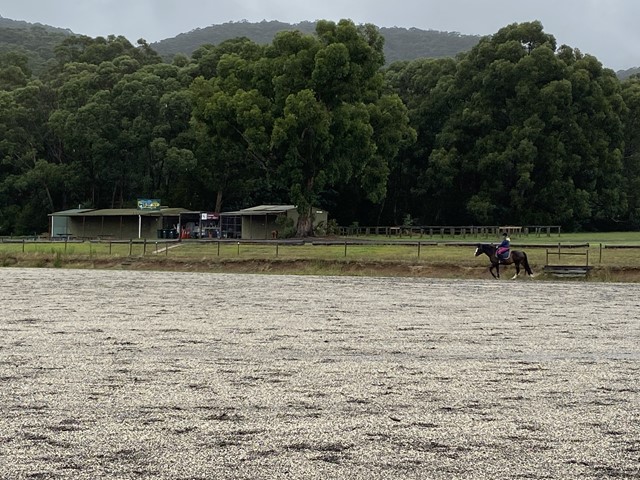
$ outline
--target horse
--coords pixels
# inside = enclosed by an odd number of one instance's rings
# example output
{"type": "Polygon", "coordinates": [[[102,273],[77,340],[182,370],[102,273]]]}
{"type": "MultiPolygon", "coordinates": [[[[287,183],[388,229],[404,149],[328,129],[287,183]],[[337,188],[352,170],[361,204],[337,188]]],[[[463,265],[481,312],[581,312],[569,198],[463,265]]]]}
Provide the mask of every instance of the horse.
{"type": "Polygon", "coordinates": [[[476,258],[477,257],[485,253],[489,258],[491,263],[489,269],[490,272],[495,279],[500,279],[499,266],[502,265],[508,265],[515,264],[516,272],[512,279],[514,279],[518,277],[520,273],[520,265],[522,265],[529,276],[533,277],[534,275],[529,265],[527,256],[525,251],[511,250],[508,259],[499,259],[496,255],[497,248],[495,246],[488,244],[478,244],[475,253],[476,258]]]}

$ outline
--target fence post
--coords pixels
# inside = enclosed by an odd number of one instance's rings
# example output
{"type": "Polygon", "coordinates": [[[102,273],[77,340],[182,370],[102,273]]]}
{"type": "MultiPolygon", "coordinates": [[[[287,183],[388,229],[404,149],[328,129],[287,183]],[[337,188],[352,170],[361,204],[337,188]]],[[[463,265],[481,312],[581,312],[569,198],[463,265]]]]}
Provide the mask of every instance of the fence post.
{"type": "Polygon", "coordinates": [[[240,253],[240,242],[237,242],[237,254],[239,257],[240,253]]]}
{"type": "Polygon", "coordinates": [[[276,242],[276,257],[278,257],[278,252],[279,246],[278,242],[276,242]]]}
{"type": "Polygon", "coordinates": [[[347,243],[345,240],[344,247],[344,257],[348,256],[347,255],[347,243]]]}
{"type": "Polygon", "coordinates": [[[421,243],[419,240],[418,245],[418,258],[420,258],[421,247],[421,243]]]}
{"type": "Polygon", "coordinates": [[[217,243],[217,255],[219,258],[220,254],[220,240],[218,240],[217,243]]]}
{"type": "Polygon", "coordinates": [[[64,251],[66,255],[67,249],[67,245],[68,237],[66,236],[65,235],[64,251]]]}
{"type": "Polygon", "coordinates": [[[143,256],[146,255],[147,241],[147,240],[145,237],[143,244],[143,256]]]}
{"type": "Polygon", "coordinates": [[[129,244],[129,256],[132,256],[132,249],[133,241],[134,240],[130,239],[129,244]]]}
{"type": "Polygon", "coordinates": [[[112,243],[113,242],[109,241],[109,255],[113,254],[112,253],[112,243]]]}
{"type": "Polygon", "coordinates": [[[26,252],[25,251],[25,240],[23,237],[22,242],[22,253],[26,252]]]}
{"type": "Polygon", "coordinates": [[[604,244],[600,243],[599,248],[599,264],[603,263],[602,262],[602,255],[603,245],[604,244]]]}

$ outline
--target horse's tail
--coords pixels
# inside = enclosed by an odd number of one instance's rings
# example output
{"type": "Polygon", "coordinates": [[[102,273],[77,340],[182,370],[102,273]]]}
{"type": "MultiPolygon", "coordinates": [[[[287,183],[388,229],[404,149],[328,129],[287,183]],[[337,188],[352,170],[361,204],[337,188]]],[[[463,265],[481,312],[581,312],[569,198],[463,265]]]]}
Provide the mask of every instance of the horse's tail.
{"type": "Polygon", "coordinates": [[[529,264],[528,259],[526,252],[522,252],[524,256],[524,260],[523,263],[525,270],[528,275],[533,276],[533,273],[531,269],[529,264]]]}

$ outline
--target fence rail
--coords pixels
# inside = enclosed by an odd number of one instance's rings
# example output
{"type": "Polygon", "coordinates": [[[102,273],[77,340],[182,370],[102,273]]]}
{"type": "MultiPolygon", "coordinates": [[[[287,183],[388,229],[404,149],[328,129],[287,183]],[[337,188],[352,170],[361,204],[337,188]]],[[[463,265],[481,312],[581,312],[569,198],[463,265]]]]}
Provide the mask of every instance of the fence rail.
{"type": "MultiPolygon", "coordinates": [[[[245,252],[259,258],[279,257],[286,252],[282,249],[289,248],[290,255],[296,255],[297,247],[309,247],[316,252],[309,254],[313,257],[324,255],[322,247],[332,247],[334,259],[338,248],[339,256],[348,257],[350,254],[390,260],[394,258],[393,250],[388,250],[382,247],[403,246],[407,248],[397,252],[398,258],[407,261],[414,257],[420,259],[429,252],[434,252],[436,257],[446,257],[447,248],[473,248],[478,244],[478,240],[467,239],[455,240],[423,239],[355,238],[351,237],[327,239],[318,238],[304,239],[251,240],[231,239],[194,239],[188,240],[166,239],[130,239],[126,240],[106,239],[81,240],[75,239],[51,240],[47,239],[36,239],[32,238],[0,238],[0,251],[14,251],[85,255],[94,256],[107,255],[114,256],[165,255],[212,255],[216,256],[229,255],[239,256],[245,252]],[[193,253],[190,248],[173,250],[176,246],[203,246],[202,253],[193,253]],[[255,246],[253,254],[250,246],[255,246]],[[368,252],[365,247],[373,247],[368,252]]],[[[563,243],[512,241],[512,249],[533,251],[538,264],[550,265],[549,257],[560,252],[559,258],[567,256],[574,250],[576,256],[585,255],[578,250],[587,250],[586,260],[589,264],[588,249],[598,248],[594,257],[599,264],[615,262],[619,265],[640,265],[640,256],[633,250],[640,250],[640,245],[618,244],[563,243]]],[[[300,249],[300,255],[307,254],[300,249]]]]}
{"type": "Polygon", "coordinates": [[[555,276],[564,277],[585,277],[593,267],[589,263],[589,251],[588,247],[585,251],[575,252],[577,251],[562,251],[560,247],[556,250],[546,250],[546,263],[544,267],[544,271],[555,276]],[[570,257],[584,258],[584,264],[569,264],[565,263],[561,264],[551,264],[549,261],[549,256],[558,258],[558,262],[561,262],[563,258],[570,257]]]}
{"type": "Polygon", "coordinates": [[[507,225],[475,226],[446,226],[439,225],[435,226],[357,226],[339,227],[339,236],[378,236],[383,235],[389,237],[394,237],[413,236],[434,238],[438,236],[442,238],[446,236],[460,236],[464,238],[468,236],[489,238],[487,237],[496,236],[505,231],[510,235],[516,237],[533,235],[537,237],[545,236],[550,237],[554,234],[561,236],[561,226],[555,225],[545,225],[511,226],[507,225]]]}

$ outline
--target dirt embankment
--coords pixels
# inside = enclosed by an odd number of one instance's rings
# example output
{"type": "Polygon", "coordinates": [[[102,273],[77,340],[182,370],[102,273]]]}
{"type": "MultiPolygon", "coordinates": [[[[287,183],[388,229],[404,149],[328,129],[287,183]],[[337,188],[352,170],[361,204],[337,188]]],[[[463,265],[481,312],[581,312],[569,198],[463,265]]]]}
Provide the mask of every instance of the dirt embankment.
{"type": "MultiPolygon", "coordinates": [[[[479,279],[490,278],[490,274],[485,264],[458,264],[447,262],[437,262],[430,264],[417,264],[408,262],[348,260],[290,259],[202,259],[187,258],[139,256],[127,257],[94,257],[76,256],[62,257],[50,254],[13,254],[0,257],[0,266],[8,267],[47,268],[65,268],[168,271],[226,273],[236,273],[342,275],[391,277],[410,277],[464,279],[479,279]]],[[[614,282],[640,282],[640,268],[630,267],[594,266],[586,277],[565,277],[574,280],[614,282]]],[[[562,278],[543,272],[543,265],[533,265],[535,278],[541,280],[547,279],[556,280],[562,278]]],[[[501,267],[502,279],[510,279],[515,273],[513,266],[501,267]]],[[[521,272],[520,279],[527,279],[526,273],[521,272]]]]}

